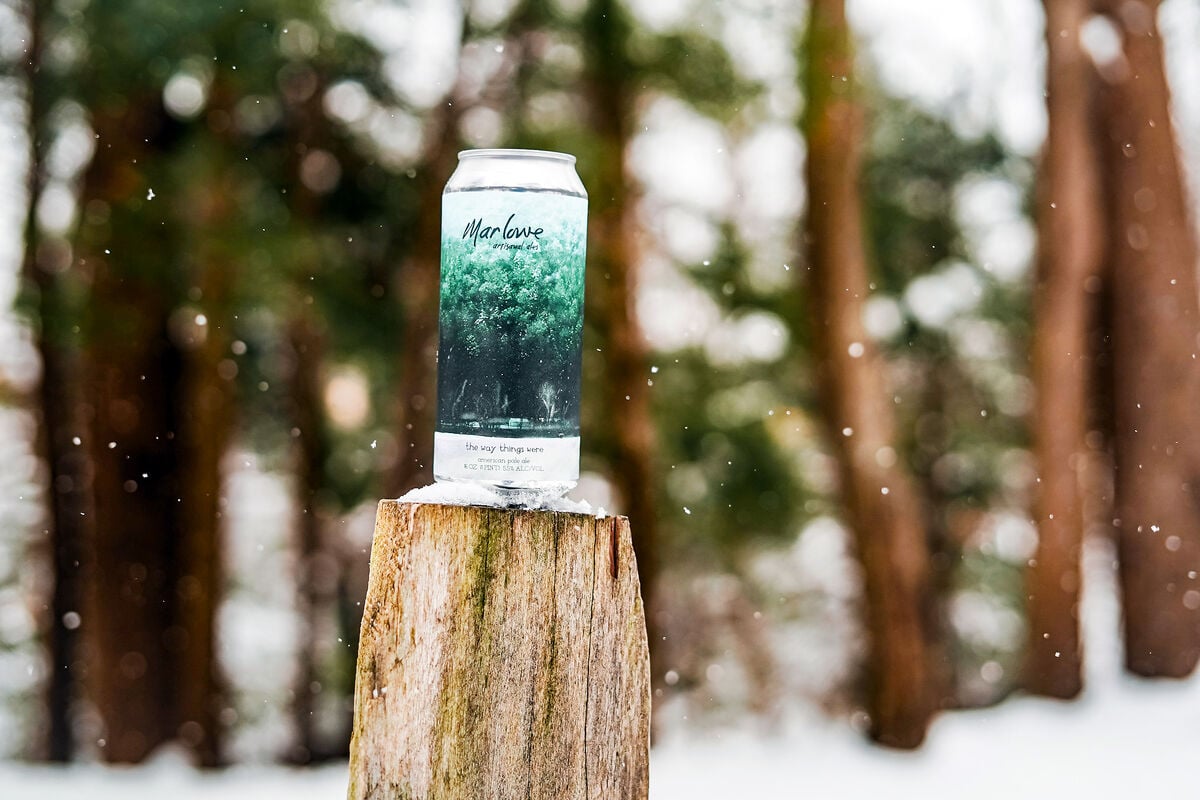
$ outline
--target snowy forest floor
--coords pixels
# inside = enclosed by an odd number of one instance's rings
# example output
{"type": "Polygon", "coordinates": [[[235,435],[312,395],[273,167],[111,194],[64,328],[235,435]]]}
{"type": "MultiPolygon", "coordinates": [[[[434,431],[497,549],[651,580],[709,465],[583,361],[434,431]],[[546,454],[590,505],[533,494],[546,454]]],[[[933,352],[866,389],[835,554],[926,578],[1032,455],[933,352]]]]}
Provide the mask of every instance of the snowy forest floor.
{"type": "MultiPolygon", "coordinates": [[[[1017,696],[989,709],[943,713],[931,728],[926,745],[916,753],[895,753],[868,744],[845,718],[833,719],[811,704],[796,699],[777,712],[778,723],[767,735],[763,721],[749,718],[734,727],[722,727],[675,700],[661,709],[659,742],[651,757],[651,800],[704,800],[708,798],[802,798],[810,800],[898,797],[997,799],[1066,797],[1125,798],[1146,792],[1192,796],[1196,782],[1195,755],[1200,744],[1200,675],[1186,681],[1148,682],[1126,677],[1120,669],[1119,614],[1110,545],[1092,542],[1084,560],[1083,622],[1087,665],[1087,688],[1078,702],[1064,703],[1017,696]]],[[[144,767],[117,769],[90,763],[57,768],[0,759],[0,800],[75,800],[134,800],[169,797],[173,800],[313,800],[345,797],[347,771],[344,763],[302,770],[265,763],[288,741],[284,701],[270,692],[281,693],[295,641],[287,634],[292,594],[286,581],[258,583],[243,579],[226,618],[228,669],[241,679],[245,705],[256,704],[275,709],[243,734],[235,749],[248,763],[208,774],[193,770],[179,751],[162,752],[144,767]]],[[[249,467],[233,485],[233,505],[255,510],[237,526],[232,557],[238,575],[283,574],[287,529],[270,532],[270,520],[288,519],[286,483],[249,467]],[[248,504],[238,493],[250,493],[256,502],[248,504]]],[[[0,739],[19,747],[14,718],[0,716],[0,739]]],[[[822,656],[807,665],[780,662],[784,669],[832,669],[822,656]]],[[[817,548],[822,573],[835,569],[827,548],[817,548]]],[[[369,533],[372,508],[360,527],[369,533]]]]}
{"type": "MultiPolygon", "coordinates": [[[[1149,790],[1159,794],[1190,793],[1195,784],[1194,759],[1200,731],[1200,680],[1151,686],[1123,678],[1092,686],[1083,698],[1072,705],[1021,697],[991,709],[943,715],[931,730],[927,746],[916,754],[898,754],[871,746],[847,726],[826,722],[794,722],[786,735],[768,738],[751,734],[715,735],[694,742],[678,735],[653,751],[651,770],[652,800],[696,800],[732,797],[830,799],[902,797],[953,798],[1130,797],[1149,790]]],[[[344,797],[346,782],[345,765],[298,770],[267,766],[244,766],[213,774],[198,774],[172,753],[138,769],[113,769],[90,765],[62,769],[0,762],[0,793],[4,798],[51,800],[84,797],[95,800],[170,797],[174,800],[231,800],[277,798],[312,800],[344,797]]]]}
{"type": "MultiPolygon", "coordinates": [[[[1200,676],[1186,681],[1146,682],[1124,676],[1119,669],[1118,612],[1111,576],[1098,566],[1104,554],[1093,549],[1089,557],[1083,615],[1088,661],[1088,686],[1082,698],[1070,704],[1019,696],[992,708],[943,714],[931,728],[926,746],[916,753],[895,753],[870,745],[846,722],[822,717],[812,708],[796,707],[783,714],[781,730],[770,736],[748,730],[693,728],[681,717],[665,714],[662,742],[651,755],[651,797],[655,800],[703,800],[707,798],[804,798],[808,800],[895,797],[955,798],[966,796],[975,800],[1064,797],[1118,798],[1146,793],[1191,795],[1195,785],[1195,755],[1200,739],[1200,676]]],[[[173,800],[326,799],[344,797],[347,773],[344,764],[305,770],[253,764],[206,775],[190,768],[179,754],[168,752],[144,767],[123,770],[92,765],[57,768],[0,761],[0,796],[6,800],[86,798],[104,800],[169,797],[173,800]]]]}

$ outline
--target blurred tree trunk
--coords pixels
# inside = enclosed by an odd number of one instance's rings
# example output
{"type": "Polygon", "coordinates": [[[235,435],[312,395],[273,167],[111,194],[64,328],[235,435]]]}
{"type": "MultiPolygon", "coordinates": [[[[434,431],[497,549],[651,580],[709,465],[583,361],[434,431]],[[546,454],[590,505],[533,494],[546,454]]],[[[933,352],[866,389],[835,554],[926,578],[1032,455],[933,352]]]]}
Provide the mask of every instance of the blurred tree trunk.
{"type": "Polygon", "coordinates": [[[291,391],[292,418],[295,428],[299,430],[297,476],[299,495],[296,524],[299,568],[297,578],[299,612],[302,622],[299,662],[292,709],[295,728],[295,744],[290,759],[296,763],[310,763],[323,755],[317,736],[315,703],[319,680],[317,662],[319,619],[320,612],[328,609],[330,576],[324,567],[329,561],[325,546],[318,499],[326,486],[325,467],[329,454],[322,404],[321,370],[323,361],[323,337],[311,315],[299,312],[289,323],[288,336],[294,358],[291,391]]]}
{"type": "MultiPolygon", "coordinates": [[[[227,327],[211,328],[207,339],[194,351],[185,353],[180,421],[179,518],[178,577],[175,584],[177,619],[172,627],[182,632],[181,641],[173,650],[174,678],[177,685],[178,736],[192,749],[200,766],[212,767],[222,764],[222,726],[220,720],[224,686],[218,669],[216,623],[223,585],[221,533],[221,464],[232,428],[233,412],[229,382],[218,374],[219,364],[228,349],[227,327]]],[[[206,306],[218,310],[220,299],[206,306]]]]}
{"type": "Polygon", "coordinates": [[[134,227],[128,206],[146,187],[136,165],[152,134],[155,100],[130,97],[123,106],[92,109],[97,149],[85,175],[80,206],[89,210],[79,231],[76,254],[92,275],[84,381],[91,427],[84,443],[92,460],[94,516],[89,556],[89,607],[83,628],[88,639],[88,680],[91,697],[104,724],[102,757],[109,762],[136,763],[173,735],[174,675],[171,647],[178,648],[184,632],[173,628],[177,549],[174,508],[179,497],[174,391],[182,370],[179,355],[169,340],[167,328],[170,305],[162,274],[173,250],[164,226],[134,227]]]}
{"type": "MultiPolygon", "coordinates": [[[[190,216],[196,240],[190,250],[196,254],[192,278],[198,293],[195,315],[187,322],[191,335],[183,342],[178,439],[179,454],[178,576],[175,587],[177,610],[176,626],[184,633],[173,654],[178,691],[178,736],[193,750],[201,766],[215,766],[221,763],[222,727],[220,721],[223,695],[216,654],[216,619],[222,589],[221,536],[221,464],[233,427],[232,373],[222,374],[222,363],[230,354],[230,263],[233,257],[223,246],[230,223],[236,217],[236,185],[231,172],[199,173],[190,216]]],[[[205,163],[221,164],[215,152],[205,163]]]]}
{"type": "MultiPolygon", "coordinates": [[[[440,281],[441,203],[442,189],[457,165],[457,154],[461,144],[458,128],[462,115],[460,83],[463,76],[459,75],[447,98],[431,111],[425,132],[425,145],[418,174],[418,211],[411,245],[398,273],[403,313],[397,420],[398,461],[386,482],[385,491],[390,496],[400,496],[411,489],[430,484],[433,479],[433,435],[436,422],[436,378],[440,281]]],[[[471,35],[470,2],[463,5],[459,44],[460,53],[471,35]]]]}
{"type": "Polygon", "coordinates": [[[1107,135],[1104,140],[1111,255],[1115,487],[1120,582],[1123,600],[1126,667],[1138,675],[1180,677],[1191,673],[1200,655],[1200,437],[1200,360],[1196,359],[1200,330],[1196,274],[1197,251],[1170,111],[1169,90],[1164,69],[1162,41],[1156,26],[1157,0],[1104,0],[1103,6],[1122,36],[1123,60],[1105,66],[1102,108],[1107,135]]]}
{"type": "MultiPolygon", "coordinates": [[[[331,611],[340,568],[329,543],[322,500],[330,487],[326,470],[332,449],[323,399],[326,332],[314,312],[310,285],[306,279],[320,271],[320,242],[314,238],[298,248],[296,275],[301,279],[293,288],[295,308],[287,323],[286,335],[291,364],[289,408],[297,448],[295,467],[297,503],[295,525],[297,563],[296,599],[301,628],[291,710],[295,736],[286,760],[295,764],[309,764],[348,754],[350,727],[348,723],[343,741],[333,747],[320,741],[316,700],[322,688],[319,669],[320,637],[329,633],[321,619],[331,611]]],[[[328,79],[319,74],[310,93],[294,96],[288,110],[293,141],[288,150],[292,218],[301,230],[315,230],[322,211],[322,198],[302,180],[302,161],[308,151],[330,145],[328,120],[321,106],[328,79]]]]}
{"type": "Polygon", "coordinates": [[[427,144],[418,176],[418,218],[411,246],[400,269],[401,304],[404,311],[397,424],[399,456],[385,492],[390,496],[399,496],[412,489],[432,482],[433,433],[436,420],[436,363],[437,359],[441,224],[441,193],[457,162],[459,108],[452,100],[435,108],[426,132],[427,144]]]}
{"type": "Polygon", "coordinates": [[[1030,638],[1023,680],[1026,689],[1035,694],[1061,698],[1075,697],[1082,687],[1082,661],[1079,622],[1081,551],[1084,529],[1081,474],[1085,466],[1085,444],[1090,368],[1088,337],[1096,303],[1085,287],[1101,273],[1103,235],[1100,179],[1092,106],[1094,68],[1080,41],[1080,30],[1091,14],[1091,0],[1044,0],[1046,20],[1048,133],[1041,164],[1036,211],[1039,247],[1034,295],[1035,321],[1032,342],[1032,370],[1036,396],[1032,428],[1039,479],[1034,510],[1039,535],[1036,559],[1026,578],[1030,638]]]}
{"type": "Polygon", "coordinates": [[[645,345],[637,318],[638,267],[634,205],[626,163],[632,124],[633,69],[626,51],[631,30],[623,7],[614,0],[591,0],[584,17],[585,49],[585,91],[599,148],[594,154],[593,183],[589,188],[588,289],[589,309],[595,312],[592,322],[601,333],[604,355],[603,383],[607,388],[613,441],[610,473],[631,523],[647,621],[653,687],[659,688],[665,668],[658,658],[661,642],[660,610],[654,599],[659,573],[654,424],[647,382],[649,375],[645,345]]]}
{"type": "Polygon", "coordinates": [[[929,554],[919,503],[905,469],[876,457],[882,449],[894,446],[894,414],[885,380],[885,367],[862,324],[862,306],[869,292],[859,189],[864,114],[856,101],[851,40],[842,0],[815,0],[811,5],[806,51],[806,179],[808,202],[804,232],[811,278],[809,289],[822,404],[833,448],[841,467],[843,500],[864,572],[866,602],[868,707],[872,738],[886,745],[910,748],[921,744],[934,707],[931,633],[929,554]]]}
{"type": "Polygon", "coordinates": [[[28,109],[29,159],[22,278],[36,293],[34,341],[43,368],[36,394],[40,409],[39,448],[48,468],[47,507],[49,518],[49,548],[53,585],[49,619],[45,622],[50,668],[46,691],[47,726],[43,753],[49,761],[66,762],[73,757],[72,707],[75,693],[79,637],[78,625],[66,622],[68,614],[81,612],[80,568],[83,556],[81,546],[87,521],[86,462],[83,451],[72,442],[78,431],[73,355],[57,325],[64,315],[55,267],[47,263],[36,215],[44,184],[44,143],[48,98],[42,68],[45,4],[36,0],[26,1],[26,19],[31,35],[23,67],[28,109]]]}
{"type": "MultiPolygon", "coordinates": [[[[151,204],[141,164],[169,157],[173,131],[157,96],[125,97],[120,104],[91,109],[97,149],[85,173],[80,206],[87,210],[75,242],[79,260],[92,274],[83,375],[91,426],[85,441],[93,467],[93,528],[88,550],[89,613],[85,614],[89,691],[104,724],[103,756],[109,762],[138,763],[160,744],[178,737],[205,766],[219,763],[220,694],[216,666],[214,619],[220,595],[220,461],[232,426],[228,380],[219,374],[228,343],[222,308],[227,304],[228,255],[223,252],[224,227],[236,213],[232,177],[202,173],[194,196],[183,198],[182,222],[199,241],[192,247],[182,247],[172,203],[151,204]],[[176,310],[174,274],[184,269],[194,308],[176,310]]],[[[212,164],[212,155],[201,155],[200,163],[212,164]]]]}

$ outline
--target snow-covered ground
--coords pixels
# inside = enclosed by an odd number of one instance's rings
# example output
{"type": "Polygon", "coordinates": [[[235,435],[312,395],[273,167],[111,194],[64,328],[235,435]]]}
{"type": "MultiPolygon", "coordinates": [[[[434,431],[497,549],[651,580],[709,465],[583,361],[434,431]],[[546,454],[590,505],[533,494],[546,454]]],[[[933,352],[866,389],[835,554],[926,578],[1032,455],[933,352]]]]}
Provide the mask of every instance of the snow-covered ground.
{"type": "MultiPolygon", "coordinates": [[[[1080,701],[1065,703],[1020,697],[990,709],[945,714],[932,726],[926,746],[916,753],[895,753],[870,745],[847,722],[831,720],[801,706],[784,712],[782,730],[774,734],[689,727],[685,719],[669,715],[665,741],[651,755],[651,800],[672,800],[804,798],[808,800],[900,797],[1026,800],[1033,798],[1127,798],[1150,790],[1155,795],[1194,796],[1197,782],[1196,754],[1200,749],[1200,676],[1181,682],[1144,682],[1123,676],[1119,670],[1118,617],[1109,546],[1089,546],[1085,563],[1084,629],[1088,659],[1088,687],[1080,701]]],[[[127,800],[169,797],[173,800],[311,800],[344,797],[347,782],[344,764],[302,771],[266,765],[242,766],[207,775],[192,770],[178,753],[168,752],[140,769],[113,769],[93,765],[59,768],[0,762],[0,799],[127,800]]]]}
{"type": "Polygon", "coordinates": [[[894,753],[870,746],[846,726],[812,725],[776,740],[719,737],[695,744],[673,743],[656,750],[652,759],[652,799],[661,800],[744,797],[763,798],[803,798],[810,800],[892,797],[997,799],[1062,798],[1126,798],[1150,789],[1157,796],[1194,794],[1197,780],[1195,761],[1200,741],[1200,679],[1181,684],[1149,686],[1126,680],[1090,690],[1084,700],[1069,704],[1023,697],[992,709],[944,715],[932,728],[926,747],[914,754],[894,753]]]}
{"type": "MultiPolygon", "coordinates": [[[[1149,790],[1157,796],[1194,794],[1197,778],[1195,760],[1200,740],[1200,680],[1153,686],[1122,680],[1091,689],[1083,701],[1067,704],[1023,698],[989,710],[945,715],[932,729],[927,747],[915,754],[896,754],[868,745],[847,726],[815,722],[801,724],[784,736],[766,739],[752,735],[714,736],[698,742],[674,741],[654,750],[651,769],[651,800],[703,800],[707,798],[804,798],[808,800],[896,797],[996,799],[1063,798],[1127,798],[1149,790]]],[[[0,763],[0,796],[10,800],[76,800],[131,800],[168,797],[172,800],[312,800],[344,797],[347,771],[343,765],[301,770],[264,766],[240,767],[211,775],[198,774],[173,755],[144,768],[120,770],[91,766],[63,769],[0,763]]]]}

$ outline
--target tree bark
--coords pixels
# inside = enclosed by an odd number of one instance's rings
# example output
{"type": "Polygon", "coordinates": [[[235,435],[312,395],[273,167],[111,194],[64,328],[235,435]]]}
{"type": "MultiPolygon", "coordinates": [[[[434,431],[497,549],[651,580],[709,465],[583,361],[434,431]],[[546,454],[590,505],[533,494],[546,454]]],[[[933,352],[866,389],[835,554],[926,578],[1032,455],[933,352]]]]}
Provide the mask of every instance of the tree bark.
{"type": "Polygon", "coordinates": [[[231,253],[225,252],[221,243],[235,214],[236,187],[229,173],[200,175],[190,214],[196,229],[192,283],[201,290],[197,314],[203,313],[204,324],[194,324],[192,337],[183,344],[179,396],[178,550],[175,587],[176,625],[184,634],[172,649],[177,695],[177,734],[192,749],[201,767],[221,764],[223,687],[217,661],[216,618],[222,591],[221,464],[234,424],[232,374],[221,375],[221,364],[230,352],[229,286],[231,253]]]}
{"type": "Polygon", "coordinates": [[[174,508],[178,497],[175,404],[174,394],[181,368],[179,355],[168,339],[167,320],[171,305],[160,272],[162,255],[173,251],[165,230],[150,225],[149,236],[134,241],[131,200],[146,188],[135,164],[150,154],[139,146],[153,135],[152,100],[131,97],[122,109],[92,109],[98,149],[84,177],[81,207],[93,202],[109,211],[108,225],[84,223],[76,237],[76,254],[92,276],[84,367],[85,400],[91,421],[83,441],[93,465],[93,528],[88,550],[88,608],[83,629],[88,640],[88,690],[104,724],[103,759],[112,762],[136,763],[173,735],[174,680],[166,633],[174,623],[176,546],[174,508]]]}
{"type": "Polygon", "coordinates": [[[1082,657],[1078,615],[1084,519],[1081,484],[1086,456],[1085,440],[1091,367],[1088,340],[1096,306],[1095,295],[1088,292],[1089,280],[1099,281],[1103,256],[1101,184],[1093,114],[1094,66],[1081,44],[1080,32],[1091,13],[1091,0],[1044,0],[1046,18],[1048,135],[1042,157],[1036,212],[1038,235],[1037,278],[1034,291],[1035,318],[1032,342],[1032,375],[1037,392],[1031,428],[1039,477],[1034,509],[1039,536],[1036,558],[1027,576],[1027,603],[1030,637],[1022,684],[1033,694],[1069,699],[1082,689],[1082,657]]]}
{"type": "Polygon", "coordinates": [[[1123,601],[1126,667],[1142,676],[1185,677],[1200,658],[1200,425],[1200,314],[1195,273],[1197,250],[1170,112],[1170,100],[1156,18],[1157,0],[1106,1],[1102,4],[1121,34],[1123,60],[1104,69],[1102,110],[1107,134],[1103,141],[1111,253],[1115,490],[1120,582],[1123,601]]]}
{"type": "Polygon", "coordinates": [[[288,336],[293,352],[294,363],[291,393],[294,426],[299,429],[297,466],[298,500],[296,515],[298,569],[297,600],[302,626],[295,694],[292,709],[297,738],[289,759],[296,763],[309,763],[325,755],[316,735],[315,712],[319,615],[329,607],[328,586],[332,583],[327,568],[331,559],[325,548],[321,512],[317,501],[326,486],[325,466],[330,452],[322,409],[321,367],[323,362],[323,337],[314,320],[301,311],[290,322],[288,336]]]}
{"type": "Polygon", "coordinates": [[[93,525],[87,553],[88,613],[83,615],[88,644],[88,689],[104,725],[102,756],[109,762],[138,763],[160,744],[178,738],[193,751],[202,766],[219,763],[220,696],[215,653],[215,614],[220,595],[219,538],[220,461],[231,426],[227,380],[220,376],[219,365],[228,343],[223,319],[228,263],[220,241],[234,209],[230,177],[205,179],[182,213],[188,216],[183,226],[170,216],[173,206],[157,206],[141,200],[148,187],[142,165],[169,156],[164,113],[157,96],[129,97],[118,106],[101,105],[91,110],[98,149],[85,174],[81,207],[105,209],[95,222],[87,215],[76,237],[76,254],[91,274],[84,370],[86,412],[90,418],[84,441],[93,466],[93,525]],[[191,270],[200,305],[190,319],[178,316],[170,271],[182,268],[172,254],[191,270]],[[177,232],[182,228],[197,232],[201,243],[185,249],[177,232]]]}
{"type": "MultiPolygon", "coordinates": [[[[443,187],[455,169],[460,141],[458,127],[462,114],[459,87],[460,80],[456,80],[455,88],[443,102],[431,111],[418,180],[418,213],[410,249],[400,268],[403,311],[397,418],[398,461],[385,482],[388,495],[399,496],[414,488],[427,485],[433,481],[433,437],[436,421],[437,383],[436,378],[440,276],[441,221],[441,198],[443,187]]],[[[468,4],[463,10],[460,38],[460,50],[470,36],[470,8],[468,4]]]]}
{"type": "MultiPolygon", "coordinates": [[[[330,586],[336,582],[334,561],[326,542],[324,496],[328,487],[326,472],[331,446],[323,402],[323,373],[325,357],[325,332],[313,313],[310,287],[301,282],[293,286],[293,311],[287,325],[287,338],[292,364],[288,401],[295,441],[296,515],[294,524],[297,561],[296,599],[301,626],[291,710],[295,736],[286,760],[296,764],[308,764],[337,755],[319,741],[316,700],[319,689],[319,639],[323,633],[321,617],[330,608],[330,586]]],[[[321,106],[326,80],[319,76],[316,89],[305,97],[296,99],[288,108],[291,142],[289,162],[291,213],[303,229],[317,230],[322,211],[322,198],[301,180],[302,157],[311,148],[329,145],[325,115],[321,106]]],[[[301,257],[306,260],[298,274],[315,275],[320,269],[318,243],[314,240],[301,257]]],[[[343,744],[348,746],[348,732],[343,744]]]]}
{"type": "Polygon", "coordinates": [[[840,465],[843,501],[865,577],[866,625],[869,638],[866,674],[872,738],[886,745],[910,748],[920,744],[935,706],[931,657],[932,619],[928,547],[919,502],[904,468],[880,454],[895,446],[894,415],[884,378],[885,367],[862,324],[862,307],[869,290],[858,184],[863,136],[863,113],[855,97],[852,48],[843,0],[815,0],[811,5],[807,44],[806,179],[808,199],[804,233],[810,274],[809,291],[820,392],[831,445],[840,465]]]}
{"type": "Polygon", "coordinates": [[[638,267],[634,198],[626,164],[633,113],[629,77],[631,71],[625,51],[629,32],[623,10],[612,0],[592,0],[584,25],[589,40],[585,58],[585,87],[598,140],[593,185],[589,187],[588,304],[603,342],[603,384],[607,390],[607,406],[620,422],[604,433],[612,437],[610,474],[635,534],[634,543],[642,578],[642,594],[647,613],[652,673],[656,687],[666,670],[657,657],[661,635],[655,589],[660,572],[657,503],[656,437],[648,384],[647,349],[636,314],[638,267]]]}
{"type": "Polygon", "coordinates": [[[647,642],[629,525],[624,518],[596,518],[584,515],[384,502],[379,505],[359,650],[349,797],[353,800],[372,798],[607,798],[647,797],[650,699],[647,642]]]}
{"type": "Polygon", "coordinates": [[[433,433],[436,421],[436,363],[437,359],[440,257],[440,224],[441,192],[456,163],[458,110],[448,103],[434,111],[434,122],[430,127],[430,143],[419,180],[419,218],[411,248],[401,267],[403,320],[397,433],[399,445],[398,461],[388,484],[388,495],[401,495],[409,490],[432,482],[433,433]]]}

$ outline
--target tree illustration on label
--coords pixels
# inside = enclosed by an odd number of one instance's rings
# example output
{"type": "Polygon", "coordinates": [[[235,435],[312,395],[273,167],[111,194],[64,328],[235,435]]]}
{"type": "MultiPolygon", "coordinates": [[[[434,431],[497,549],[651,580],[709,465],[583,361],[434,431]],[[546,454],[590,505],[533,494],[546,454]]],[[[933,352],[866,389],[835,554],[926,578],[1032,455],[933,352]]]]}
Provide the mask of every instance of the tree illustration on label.
{"type": "Polygon", "coordinates": [[[449,193],[444,197],[440,321],[438,432],[508,438],[578,437],[586,211],[586,199],[557,193],[485,190],[449,193]]]}

